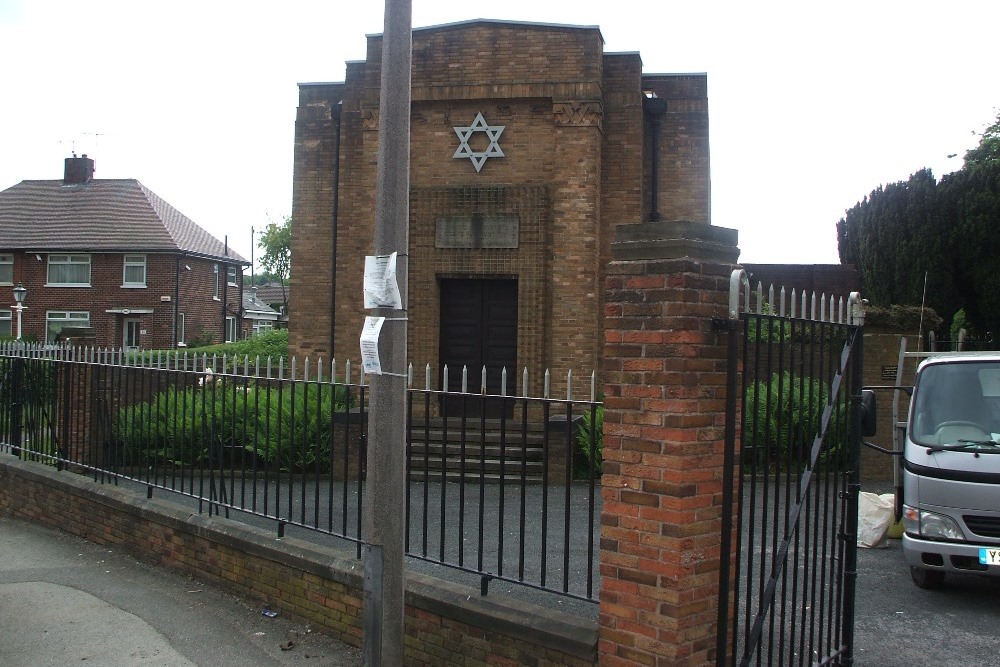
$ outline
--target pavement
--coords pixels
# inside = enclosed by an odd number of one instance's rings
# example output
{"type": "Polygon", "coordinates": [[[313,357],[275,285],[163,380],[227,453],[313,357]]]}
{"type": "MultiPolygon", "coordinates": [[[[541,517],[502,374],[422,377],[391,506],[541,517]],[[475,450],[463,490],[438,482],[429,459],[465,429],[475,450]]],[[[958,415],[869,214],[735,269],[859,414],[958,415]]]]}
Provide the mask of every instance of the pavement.
{"type": "Polygon", "coordinates": [[[355,666],[361,664],[361,651],[279,616],[272,619],[263,615],[264,609],[201,582],[69,535],[14,519],[0,517],[0,665],[13,667],[56,666],[90,664],[104,667],[279,666],[290,665],[355,666]]]}

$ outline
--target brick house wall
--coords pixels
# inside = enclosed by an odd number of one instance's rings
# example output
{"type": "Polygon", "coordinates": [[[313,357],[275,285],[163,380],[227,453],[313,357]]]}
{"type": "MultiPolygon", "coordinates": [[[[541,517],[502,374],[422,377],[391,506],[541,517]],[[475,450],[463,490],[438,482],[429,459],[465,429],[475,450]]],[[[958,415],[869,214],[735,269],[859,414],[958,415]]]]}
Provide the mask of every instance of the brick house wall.
{"type": "MultiPolygon", "coordinates": [[[[14,253],[13,282],[22,284],[28,291],[22,318],[22,336],[33,336],[40,342],[45,342],[47,311],[88,311],[95,338],[82,343],[102,347],[121,347],[124,340],[124,320],[138,319],[140,328],[140,348],[145,349],[169,349],[174,347],[175,310],[185,315],[188,341],[204,332],[203,337],[219,343],[223,338],[223,300],[238,317],[243,270],[237,269],[238,288],[231,287],[217,299],[213,298],[214,261],[173,253],[146,253],[146,287],[124,287],[124,253],[91,253],[91,287],[47,287],[48,253],[14,253]]],[[[227,265],[219,263],[224,291],[227,265]]],[[[11,329],[16,333],[16,319],[11,329]]]]}
{"type": "MultiPolygon", "coordinates": [[[[709,223],[709,171],[705,75],[643,75],[639,54],[606,54],[598,28],[476,21],[413,31],[410,238],[410,252],[409,357],[415,364],[439,366],[442,279],[504,279],[517,281],[517,370],[528,368],[533,378],[547,367],[557,376],[599,369],[602,334],[603,278],[616,225],[638,223],[649,214],[651,147],[642,101],[649,90],[667,98],[669,122],[661,123],[658,160],[661,215],[709,223]],[[441,248],[436,235],[442,217],[479,215],[516,216],[517,247],[441,248]],[[478,173],[469,160],[452,158],[459,144],[454,128],[471,125],[479,112],[489,125],[505,127],[498,143],[505,156],[489,158],[478,173]]],[[[369,36],[366,61],[349,63],[344,83],[302,84],[296,123],[293,200],[290,348],[296,356],[358,358],[358,337],[364,315],[361,287],[364,257],[373,250],[379,91],[382,39],[369,36]]]]}

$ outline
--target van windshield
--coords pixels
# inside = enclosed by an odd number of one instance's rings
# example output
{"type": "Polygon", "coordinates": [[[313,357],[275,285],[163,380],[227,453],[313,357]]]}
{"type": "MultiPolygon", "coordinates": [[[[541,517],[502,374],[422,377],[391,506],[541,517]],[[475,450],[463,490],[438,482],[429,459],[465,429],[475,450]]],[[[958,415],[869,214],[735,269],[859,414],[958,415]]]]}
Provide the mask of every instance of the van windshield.
{"type": "Polygon", "coordinates": [[[969,361],[965,362],[928,364],[920,371],[915,386],[910,428],[911,438],[917,444],[931,446],[967,445],[995,449],[1000,441],[1000,362],[969,361]]]}

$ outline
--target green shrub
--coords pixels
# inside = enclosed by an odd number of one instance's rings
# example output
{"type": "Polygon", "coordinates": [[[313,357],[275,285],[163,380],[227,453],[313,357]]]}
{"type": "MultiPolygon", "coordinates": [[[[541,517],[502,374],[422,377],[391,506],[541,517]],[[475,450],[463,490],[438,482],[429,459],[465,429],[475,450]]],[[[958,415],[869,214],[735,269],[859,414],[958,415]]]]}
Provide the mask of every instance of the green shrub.
{"type": "MultiPolygon", "coordinates": [[[[822,415],[827,405],[829,390],[826,382],[810,377],[794,377],[786,371],[755,382],[748,386],[744,410],[743,450],[746,463],[752,466],[783,464],[790,458],[799,463],[805,463],[810,448],[821,425],[822,415]]],[[[838,452],[846,434],[845,428],[846,420],[843,402],[834,407],[820,462],[826,460],[838,452]]]]}
{"type": "Polygon", "coordinates": [[[200,358],[204,356],[210,358],[215,357],[217,361],[215,371],[232,370],[238,365],[241,371],[247,358],[252,366],[259,357],[262,367],[270,357],[275,369],[279,359],[288,359],[288,331],[283,329],[270,331],[236,342],[158,351],[142,351],[129,354],[130,360],[147,359],[171,359],[175,357],[200,358]],[[221,360],[223,356],[227,357],[227,369],[221,369],[221,360]]]}
{"type": "Polygon", "coordinates": [[[344,386],[323,384],[298,384],[275,387],[217,383],[205,387],[171,388],[160,392],[149,401],[119,410],[113,428],[114,439],[126,465],[227,466],[250,465],[255,456],[258,464],[290,471],[327,471],[333,432],[333,414],[349,409],[344,386]]]}
{"type": "Polygon", "coordinates": [[[597,404],[594,408],[585,411],[580,419],[576,435],[576,439],[578,454],[574,468],[574,478],[579,479],[589,479],[592,469],[596,478],[601,476],[603,456],[603,405],[597,404]]]}

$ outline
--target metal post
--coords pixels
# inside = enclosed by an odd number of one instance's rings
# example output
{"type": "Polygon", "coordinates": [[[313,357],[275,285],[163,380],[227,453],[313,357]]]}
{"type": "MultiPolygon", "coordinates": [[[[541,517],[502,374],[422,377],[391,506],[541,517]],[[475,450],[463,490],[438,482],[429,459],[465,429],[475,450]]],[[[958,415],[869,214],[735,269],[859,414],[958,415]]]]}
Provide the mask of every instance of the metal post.
{"type": "Polygon", "coordinates": [[[411,0],[386,0],[382,53],[376,198],[375,255],[386,255],[398,252],[396,273],[403,311],[379,307],[373,315],[389,317],[381,338],[379,353],[383,375],[371,375],[371,390],[366,498],[364,506],[365,576],[362,661],[366,667],[402,665],[404,652],[403,541],[404,536],[406,351],[407,333],[405,315],[408,304],[407,277],[411,77],[412,40],[411,29],[411,0]]]}

